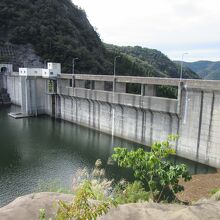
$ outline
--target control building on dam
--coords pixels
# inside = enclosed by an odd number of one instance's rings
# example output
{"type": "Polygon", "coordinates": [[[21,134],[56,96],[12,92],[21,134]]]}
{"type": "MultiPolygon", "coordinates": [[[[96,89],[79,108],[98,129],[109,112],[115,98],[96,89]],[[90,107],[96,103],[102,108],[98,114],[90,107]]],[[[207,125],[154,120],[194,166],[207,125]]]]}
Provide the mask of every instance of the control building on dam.
{"type": "Polygon", "coordinates": [[[175,147],[177,155],[215,167],[220,167],[220,81],[202,80],[184,80],[169,78],[139,77],[102,75],[68,74],[60,74],[60,64],[48,63],[48,69],[38,69],[20,68],[19,73],[7,71],[0,75],[0,87],[6,88],[13,104],[20,105],[24,114],[38,116],[36,115],[45,114],[107,133],[150,146],[154,141],[166,139],[169,134],[179,134],[180,137],[175,147]],[[156,96],[156,88],[161,85],[172,86],[178,88],[178,97],[173,99],[156,96]],[[129,84],[138,84],[141,88],[141,94],[132,94],[126,92],[129,84]],[[109,91],[112,86],[115,91],[109,91]]]}

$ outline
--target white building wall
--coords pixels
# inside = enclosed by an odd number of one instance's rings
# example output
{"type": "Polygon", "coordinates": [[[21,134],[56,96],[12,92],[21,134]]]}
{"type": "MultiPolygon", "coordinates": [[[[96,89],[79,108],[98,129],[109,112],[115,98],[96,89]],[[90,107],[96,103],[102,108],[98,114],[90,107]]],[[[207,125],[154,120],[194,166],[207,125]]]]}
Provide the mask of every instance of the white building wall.
{"type": "Polygon", "coordinates": [[[40,68],[19,68],[19,75],[22,76],[42,76],[42,69],[40,68]]]}

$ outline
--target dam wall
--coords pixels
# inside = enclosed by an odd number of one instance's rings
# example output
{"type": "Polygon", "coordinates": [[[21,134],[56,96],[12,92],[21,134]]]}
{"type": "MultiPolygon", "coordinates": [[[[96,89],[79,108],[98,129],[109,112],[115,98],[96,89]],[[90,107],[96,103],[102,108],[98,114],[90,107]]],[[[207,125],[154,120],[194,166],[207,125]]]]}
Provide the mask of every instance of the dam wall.
{"type": "Polygon", "coordinates": [[[62,75],[61,79],[58,79],[58,85],[59,115],[62,119],[82,125],[88,126],[97,130],[125,138],[149,146],[155,141],[159,140],[163,140],[170,134],[177,134],[180,136],[175,148],[177,155],[215,167],[220,167],[220,82],[216,81],[192,80],[167,79],[159,78],[127,77],[118,76],[114,78],[111,76],[98,76],[78,75],[72,76],[66,75],[62,75]],[[155,92],[158,85],[169,86],[175,86],[178,90],[178,99],[173,99],[161,97],[157,97],[155,92]],[[137,95],[127,93],[126,86],[127,83],[141,84],[141,94],[137,95]],[[105,82],[115,82],[115,92],[109,91],[105,91],[105,82]],[[92,88],[84,88],[88,80],[94,81],[92,88]],[[72,80],[75,87],[70,87],[68,81],[72,80]]]}
{"type": "Polygon", "coordinates": [[[3,81],[3,74],[0,73],[0,89],[4,88],[3,81]]]}
{"type": "Polygon", "coordinates": [[[185,84],[185,88],[182,89],[181,103],[180,120],[180,124],[179,133],[180,137],[177,150],[178,154],[184,157],[207,164],[216,167],[220,168],[220,85],[218,81],[204,81],[199,84],[196,82],[197,85],[190,87],[190,82],[189,85],[185,84]]]}
{"type": "Polygon", "coordinates": [[[19,77],[15,74],[16,75],[7,76],[6,79],[6,83],[4,83],[4,86],[7,90],[10,96],[11,100],[11,101],[13,104],[21,106],[21,96],[22,92],[21,81],[20,77],[19,77]]]}
{"type": "MultiPolygon", "coordinates": [[[[147,145],[151,145],[153,141],[158,140],[162,140],[166,139],[168,135],[174,133],[175,135],[178,131],[178,118],[176,114],[151,110],[143,109],[136,107],[129,106],[122,103],[118,104],[110,104],[110,102],[105,101],[100,101],[96,99],[92,99],[84,98],[77,96],[70,97],[62,95],[60,98],[61,107],[60,110],[60,115],[62,119],[92,128],[104,132],[111,134],[137,142],[142,143],[147,145]]],[[[92,92],[87,94],[90,96],[92,92]]],[[[121,94],[121,98],[123,101],[123,97],[121,94]]],[[[97,91],[93,91],[94,93],[97,91]]]]}
{"type": "Polygon", "coordinates": [[[54,81],[56,89],[51,92],[49,86],[51,80],[40,77],[22,77],[15,74],[12,76],[7,76],[7,86],[12,102],[22,106],[22,111],[34,115],[45,114],[107,133],[113,136],[117,136],[150,146],[153,142],[163,140],[170,134],[178,134],[180,137],[174,147],[177,153],[177,155],[215,167],[220,168],[220,81],[167,79],[163,78],[143,77],[91,75],[79,74],[81,75],[62,74],[54,81]],[[174,99],[162,97],[157,97],[157,86],[175,86],[178,90],[178,97],[174,99]],[[128,84],[138,84],[141,89],[140,94],[136,94],[128,93],[128,84]]]}
{"type": "Polygon", "coordinates": [[[41,77],[27,77],[19,76],[18,73],[14,73],[9,76],[5,77],[7,78],[6,83],[4,86],[7,90],[10,95],[11,101],[13,104],[21,106],[22,112],[25,113],[33,115],[38,115],[45,114],[52,115],[52,98],[50,93],[49,95],[47,91],[48,89],[48,85],[47,80],[46,80],[41,77]]]}

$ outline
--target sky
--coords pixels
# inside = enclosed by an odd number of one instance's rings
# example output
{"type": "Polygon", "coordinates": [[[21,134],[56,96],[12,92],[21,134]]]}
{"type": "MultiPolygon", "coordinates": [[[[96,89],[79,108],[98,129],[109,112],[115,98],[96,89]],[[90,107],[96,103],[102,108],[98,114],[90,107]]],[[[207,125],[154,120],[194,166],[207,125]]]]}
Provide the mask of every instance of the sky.
{"type": "Polygon", "coordinates": [[[87,16],[90,22],[105,43],[109,43],[121,46],[133,46],[138,45],[144,47],[157,49],[161,51],[173,60],[182,60],[182,53],[189,53],[184,55],[183,59],[190,62],[200,60],[210,60],[215,61],[220,60],[220,0],[134,0],[113,0],[109,1],[105,0],[72,0],[74,4],[79,6],[86,11],[87,16]]]}

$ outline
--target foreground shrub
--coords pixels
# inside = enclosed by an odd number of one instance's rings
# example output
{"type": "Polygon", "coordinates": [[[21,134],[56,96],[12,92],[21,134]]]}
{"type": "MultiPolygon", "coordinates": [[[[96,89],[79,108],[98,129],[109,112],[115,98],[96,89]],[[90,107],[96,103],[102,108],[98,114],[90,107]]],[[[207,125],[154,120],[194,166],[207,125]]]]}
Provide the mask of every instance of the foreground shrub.
{"type": "Polygon", "coordinates": [[[108,201],[99,202],[95,203],[97,204],[89,202],[89,199],[95,199],[95,196],[92,190],[90,181],[85,181],[83,185],[77,190],[76,195],[72,203],[68,204],[63,201],[59,201],[58,206],[59,204],[59,210],[58,208],[56,219],[59,220],[66,220],[76,218],[74,219],[80,220],[97,219],[97,217],[102,215],[103,214],[107,213],[107,212],[112,205],[116,205],[117,204],[113,200],[109,199],[108,201]]]}
{"type": "Polygon", "coordinates": [[[220,190],[217,191],[217,192],[212,195],[211,199],[215,200],[216,201],[220,201],[220,190]]]}
{"type": "MultiPolygon", "coordinates": [[[[88,200],[90,199],[94,199],[96,198],[94,193],[92,189],[92,185],[90,181],[84,181],[84,182],[77,190],[74,198],[71,204],[64,201],[59,201],[58,204],[58,209],[55,218],[55,220],[70,220],[74,219],[79,220],[96,220],[98,216],[100,216],[107,213],[111,206],[116,206],[117,204],[114,200],[109,198],[104,201],[94,202],[88,200]]],[[[40,214],[39,219],[42,220],[46,220],[46,213],[44,209],[40,209],[40,214]]]]}
{"type": "Polygon", "coordinates": [[[146,192],[141,182],[137,181],[133,182],[135,183],[127,183],[124,185],[120,185],[122,184],[117,185],[114,191],[114,193],[115,199],[118,204],[133,203],[148,201],[149,199],[149,192],[146,192]]]}
{"type": "MultiPolygon", "coordinates": [[[[156,142],[152,145],[150,153],[141,148],[129,152],[128,149],[119,147],[114,149],[115,152],[112,156],[113,160],[117,162],[120,167],[129,168],[133,170],[134,176],[138,181],[134,181],[133,183],[127,183],[126,181],[122,180],[114,186],[114,180],[109,180],[105,178],[105,170],[103,169],[101,160],[96,160],[95,167],[90,174],[85,168],[77,173],[73,181],[73,190],[75,193],[75,197],[72,203],[69,204],[63,201],[59,201],[57,214],[55,220],[68,220],[75,219],[80,220],[95,219],[108,211],[111,206],[115,206],[118,204],[142,202],[151,199],[155,202],[165,201],[170,202],[176,199],[175,194],[185,189],[183,186],[179,184],[179,178],[183,178],[185,181],[189,181],[191,178],[186,166],[183,164],[176,165],[166,159],[171,155],[176,153],[169,144],[177,138],[173,136],[169,136],[167,140],[162,142],[156,142]],[[99,202],[90,202],[88,199],[99,200],[99,202]]],[[[45,210],[41,209],[40,212],[40,219],[45,220],[45,210]]]]}
{"type": "Polygon", "coordinates": [[[78,188],[84,184],[84,182],[89,180],[91,184],[91,188],[95,197],[96,200],[104,200],[109,197],[112,196],[113,187],[114,183],[114,179],[109,180],[108,178],[107,180],[105,173],[106,173],[101,160],[99,158],[95,163],[94,169],[90,172],[85,168],[81,170],[78,170],[74,178],[73,179],[73,191],[75,192],[78,188]]]}
{"type": "Polygon", "coordinates": [[[183,186],[179,184],[179,178],[182,178],[186,181],[190,181],[191,177],[187,169],[186,165],[182,164],[176,165],[169,161],[165,159],[170,155],[175,153],[170,144],[170,142],[175,141],[177,137],[173,136],[169,136],[166,141],[160,142],[155,142],[151,147],[151,151],[147,153],[144,149],[140,148],[136,150],[129,151],[125,148],[121,148],[119,147],[114,149],[115,152],[112,156],[113,160],[117,161],[118,165],[125,168],[130,168],[133,170],[134,176],[136,179],[141,181],[146,186],[146,190],[149,190],[151,198],[156,202],[159,202],[163,200],[170,202],[176,199],[175,195],[176,193],[184,190],[183,186]]]}
{"type": "Polygon", "coordinates": [[[216,187],[210,190],[210,194],[213,195],[219,191],[220,191],[220,188],[216,187]]]}
{"type": "Polygon", "coordinates": [[[210,192],[211,198],[212,199],[216,201],[220,201],[220,188],[216,187],[212,189],[211,190],[210,192]]]}

